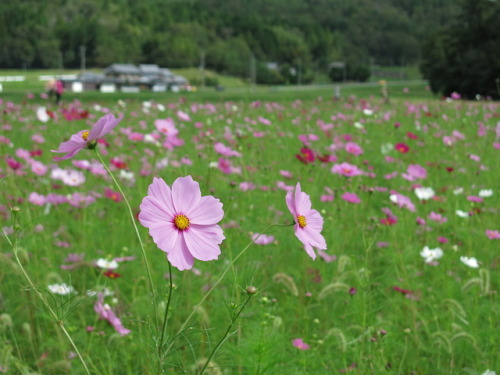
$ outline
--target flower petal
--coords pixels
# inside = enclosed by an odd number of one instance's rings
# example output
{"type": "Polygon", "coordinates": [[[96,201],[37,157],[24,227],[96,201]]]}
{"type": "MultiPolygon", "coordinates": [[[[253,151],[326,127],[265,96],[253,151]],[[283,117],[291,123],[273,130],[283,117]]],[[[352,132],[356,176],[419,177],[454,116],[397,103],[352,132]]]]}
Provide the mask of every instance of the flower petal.
{"type": "Polygon", "coordinates": [[[289,191],[286,195],[286,203],[288,207],[289,210],[294,218],[295,219],[296,219],[297,213],[295,206],[295,199],[293,193],[289,191]]]}
{"type": "Polygon", "coordinates": [[[168,212],[166,208],[161,201],[151,196],[145,196],[140,206],[139,220],[142,225],[149,228],[157,223],[171,223],[174,217],[171,213],[168,212]]]}
{"type": "Polygon", "coordinates": [[[185,214],[189,219],[194,207],[196,207],[201,198],[201,193],[200,188],[198,182],[194,181],[190,175],[186,177],[180,177],[175,180],[172,186],[172,199],[175,210],[177,214],[185,214]]]}
{"type": "Polygon", "coordinates": [[[309,244],[319,250],[325,250],[327,249],[326,242],[324,238],[319,231],[317,231],[311,228],[309,228],[309,225],[304,228],[303,229],[304,237],[307,236],[308,242],[309,244]]]}
{"type": "Polygon", "coordinates": [[[159,249],[167,253],[174,251],[177,245],[177,241],[179,240],[179,231],[174,224],[170,223],[156,223],[149,228],[149,232],[154,241],[159,249]]]}
{"type": "Polygon", "coordinates": [[[189,219],[192,224],[196,224],[207,225],[217,224],[224,216],[224,212],[222,208],[223,204],[217,199],[212,196],[202,196],[196,208],[192,209],[189,215],[189,219]]]}
{"type": "Polygon", "coordinates": [[[311,257],[314,261],[316,257],[316,253],[314,252],[313,248],[310,243],[310,238],[306,232],[301,228],[297,225],[295,227],[295,233],[298,239],[303,243],[305,250],[310,257],[311,257]]]}
{"type": "Polygon", "coordinates": [[[186,244],[182,235],[179,235],[177,240],[175,246],[172,251],[167,253],[167,258],[170,263],[175,267],[182,271],[182,270],[191,269],[194,263],[194,259],[189,250],[186,244]]]}
{"type": "Polygon", "coordinates": [[[83,140],[82,135],[83,131],[73,134],[69,140],[65,142],[61,143],[58,150],[51,150],[52,152],[57,153],[66,153],[66,155],[59,157],[54,158],[55,161],[64,160],[68,159],[72,157],[87,145],[85,140],[83,140]]]}
{"type": "MultiPolygon", "coordinates": [[[[204,261],[207,261],[217,259],[220,254],[220,250],[219,245],[222,241],[217,232],[213,232],[210,227],[204,226],[200,226],[196,227],[192,227],[187,231],[183,233],[183,236],[190,253],[197,259],[204,261]]],[[[213,226],[220,228],[218,226],[213,226]]]]}
{"type": "Polygon", "coordinates": [[[170,188],[162,178],[154,178],[152,183],[148,186],[148,195],[152,196],[158,200],[162,206],[165,212],[169,214],[173,218],[176,213],[172,200],[172,192],[170,188]]]}
{"type": "Polygon", "coordinates": [[[90,131],[88,138],[88,140],[96,140],[102,137],[107,134],[117,126],[119,122],[123,119],[123,115],[120,115],[117,119],[110,113],[100,118],[90,131]]]}
{"type": "Polygon", "coordinates": [[[306,217],[307,225],[306,227],[310,229],[318,232],[318,233],[322,231],[323,227],[323,222],[324,222],[322,217],[318,211],[313,209],[314,210],[309,210],[305,215],[306,217]]]}

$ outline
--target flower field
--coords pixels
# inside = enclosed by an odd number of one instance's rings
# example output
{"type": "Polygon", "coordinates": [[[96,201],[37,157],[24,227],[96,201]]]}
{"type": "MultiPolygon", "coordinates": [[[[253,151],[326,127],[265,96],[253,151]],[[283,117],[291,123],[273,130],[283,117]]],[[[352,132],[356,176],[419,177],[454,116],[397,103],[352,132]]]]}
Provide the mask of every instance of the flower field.
{"type": "Polygon", "coordinates": [[[202,102],[183,97],[168,101],[107,100],[63,102],[60,107],[32,95],[17,101],[0,100],[0,225],[2,229],[0,260],[0,374],[455,374],[482,375],[500,369],[500,305],[498,301],[500,254],[500,103],[399,98],[385,104],[381,98],[348,97],[337,100],[325,96],[310,100],[202,102]]]}

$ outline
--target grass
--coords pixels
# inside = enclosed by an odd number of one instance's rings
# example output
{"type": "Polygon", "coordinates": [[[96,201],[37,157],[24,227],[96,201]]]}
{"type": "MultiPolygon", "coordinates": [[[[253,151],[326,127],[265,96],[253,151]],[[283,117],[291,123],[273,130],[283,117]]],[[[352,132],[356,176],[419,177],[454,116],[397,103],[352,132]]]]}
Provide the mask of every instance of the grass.
{"type": "MultiPolygon", "coordinates": [[[[25,92],[6,92],[1,105],[3,113],[0,161],[12,156],[25,166],[17,171],[1,162],[0,217],[11,242],[16,238],[21,263],[63,323],[94,374],[121,374],[194,373],[202,367],[247,298],[245,290],[251,284],[258,290],[249,302],[205,373],[256,374],[388,373],[401,374],[481,374],[487,369],[499,369],[499,361],[497,249],[497,240],[486,237],[485,230],[499,230],[498,150],[493,147],[500,108],[497,103],[436,101],[422,84],[391,86],[391,104],[382,104],[378,86],[344,87],[342,100],[332,100],[332,87],[296,91],[289,88],[263,88],[230,92],[201,91],[179,95],[142,93],[137,95],[85,93],[80,96],[66,94],[59,108],[37,96],[28,99],[25,92]],[[190,175],[200,183],[202,194],[220,198],[225,214],[221,224],[225,237],[218,261],[195,262],[195,272],[173,270],[173,289],[165,340],[172,349],[158,371],[157,345],[160,335],[154,321],[152,300],[143,258],[123,201],[116,202],[105,196],[105,189],[117,189],[96,162],[91,169],[78,169],[71,160],[54,163],[50,151],[79,130],[89,128],[103,113],[103,106],[115,114],[124,113],[124,121],[105,139],[110,145],[99,147],[107,164],[117,157],[113,169],[119,177],[121,168],[134,174],[133,180],[118,177],[135,214],[154,176],[161,176],[170,186],[177,177],[190,175]],[[334,261],[309,258],[291,227],[273,227],[267,234],[275,237],[269,245],[252,245],[234,264],[230,263],[251,240],[252,233],[260,233],[271,224],[289,224],[292,219],[285,202],[286,189],[294,188],[298,181],[324,219],[323,234],[334,261]],[[140,140],[136,136],[155,132],[154,120],[172,117],[185,144],[172,150],[140,140]],[[105,288],[113,295],[104,298],[131,333],[122,337],[94,312],[96,297],[86,292],[105,288]],[[208,165],[222,157],[213,150],[216,140],[243,154],[230,160],[239,173],[226,174],[208,165]],[[314,153],[335,155],[337,162],[302,164],[295,156],[303,145],[298,136],[307,134],[314,153]],[[87,198],[87,202],[37,205],[28,200],[32,192],[76,199],[75,192],[87,198]],[[98,258],[135,257],[116,268],[121,277],[109,278],[93,264],[98,258]],[[59,168],[82,171],[86,181],[73,187],[50,176],[59,168]],[[348,162],[371,174],[348,178],[331,172],[333,163],[348,162]],[[29,159],[22,160],[23,150],[42,150],[41,156],[30,156],[49,168],[45,175],[32,173],[29,159]],[[443,248],[443,257],[428,265],[419,254],[424,246],[443,248]],[[402,177],[410,165],[423,165],[428,177],[410,182],[402,177]],[[436,198],[424,202],[415,198],[415,183],[434,188],[436,198]],[[390,201],[391,190],[407,196],[415,206],[414,212],[390,201]],[[60,295],[49,292],[48,285],[65,282],[79,293],[60,295]],[[57,115],[44,124],[35,115],[40,104],[57,115]],[[89,111],[90,119],[66,119],[62,110],[89,111]],[[492,195],[475,204],[466,197],[478,195],[481,189],[492,189],[492,195]],[[356,142],[364,151],[359,157],[345,151],[347,141],[356,142]],[[382,145],[408,144],[408,154],[392,149],[382,154],[382,145]],[[480,268],[469,268],[460,261],[461,256],[477,257],[480,268]],[[356,193],[362,202],[354,205],[341,198],[345,192],[356,193]],[[224,272],[228,272],[202,305],[197,305],[224,272]],[[300,351],[291,343],[301,337],[310,349],[300,351]],[[388,208],[397,219],[393,225],[384,225],[388,208]],[[70,254],[83,254],[83,259],[73,264],[65,258],[70,254]],[[443,224],[430,219],[432,211],[447,218],[443,224]],[[179,121],[177,111],[188,113],[192,121],[179,121]],[[467,219],[455,215],[457,209],[471,213],[467,219]],[[193,310],[193,319],[176,335],[193,310]],[[443,136],[451,136],[452,146],[443,144],[443,136]],[[427,222],[417,226],[417,217],[427,222]],[[397,171],[395,178],[383,177],[397,171]],[[60,268],[74,264],[74,270],[60,268]],[[15,205],[21,212],[10,212],[15,205]],[[292,177],[281,175],[285,169],[292,177]]],[[[8,373],[85,374],[67,339],[22,275],[7,240],[1,238],[0,370],[8,373]]],[[[144,227],[140,227],[158,298],[157,311],[164,312],[169,283],[167,261],[144,227]]],[[[83,150],[73,159],[97,162],[91,151],[83,150]]]]}

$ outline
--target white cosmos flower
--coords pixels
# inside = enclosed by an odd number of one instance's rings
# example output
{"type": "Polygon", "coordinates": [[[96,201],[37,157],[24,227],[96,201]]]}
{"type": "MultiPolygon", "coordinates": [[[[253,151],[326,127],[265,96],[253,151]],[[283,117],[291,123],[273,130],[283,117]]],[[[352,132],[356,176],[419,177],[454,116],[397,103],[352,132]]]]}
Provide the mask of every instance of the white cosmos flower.
{"type": "Polygon", "coordinates": [[[39,121],[46,123],[50,118],[47,112],[45,107],[38,107],[36,111],[36,115],[39,121]]]}
{"type": "Polygon", "coordinates": [[[359,129],[363,129],[364,127],[360,122],[356,122],[352,125],[356,128],[359,129]]]}
{"type": "Polygon", "coordinates": [[[157,104],[157,108],[158,110],[163,112],[164,110],[165,112],[165,106],[161,104],[157,104]]]}
{"type": "Polygon", "coordinates": [[[144,142],[147,143],[151,143],[158,146],[160,145],[160,142],[156,140],[153,136],[154,135],[149,134],[145,134],[144,138],[144,142]]]}
{"type": "Polygon", "coordinates": [[[117,268],[118,268],[118,262],[117,262],[114,260],[109,261],[103,258],[101,258],[96,261],[97,268],[98,267],[104,269],[113,270],[117,268]]]}
{"type": "Polygon", "coordinates": [[[479,197],[483,197],[483,198],[492,196],[493,194],[493,193],[492,189],[481,189],[478,194],[479,197]]]}
{"type": "Polygon", "coordinates": [[[426,263],[428,263],[440,258],[443,256],[443,252],[441,248],[430,249],[428,246],[425,246],[421,252],[420,253],[420,254],[424,259],[426,263]]]}
{"type": "Polygon", "coordinates": [[[461,187],[454,189],[453,192],[454,195],[458,195],[463,193],[464,189],[461,187]]]}
{"type": "Polygon", "coordinates": [[[496,372],[489,369],[488,369],[481,374],[482,375],[496,375],[496,372]]]}
{"type": "Polygon", "coordinates": [[[469,218],[469,213],[461,210],[457,210],[455,211],[458,216],[464,218],[469,218]]]}
{"type": "Polygon", "coordinates": [[[386,143],[386,144],[381,145],[381,153],[385,155],[386,154],[388,154],[391,150],[392,152],[394,145],[390,143],[386,143]]]}
{"type": "Polygon", "coordinates": [[[72,286],[68,286],[67,284],[63,283],[61,284],[52,284],[48,285],[48,288],[51,293],[56,294],[63,295],[67,295],[71,293],[76,293],[76,292],[72,286]]]}
{"type": "Polygon", "coordinates": [[[98,293],[103,293],[104,297],[108,296],[112,296],[114,295],[114,291],[110,290],[110,289],[106,287],[99,291],[91,290],[87,290],[86,293],[87,296],[92,297],[97,296],[98,293]]]}
{"type": "Polygon", "coordinates": [[[477,259],[473,257],[467,257],[464,256],[460,257],[461,262],[469,267],[474,268],[478,268],[479,266],[477,259]]]}
{"type": "Polygon", "coordinates": [[[374,111],[368,108],[365,108],[363,111],[364,114],[368,116],[369,116],[373,115],[374,111]]]}
{"type": "Polygon", "coordinates": [[[119,177],[125,180],[133,180],[134,178],[134,173],[130,171],[126,171],[122,169],[120,171],[119,177]]]}
{"type": "Polygon", "coordinates": [[[434,190],[430,187],[417,187],[419,188],[415,188],[414,192],[419,200],[427,200],[432,199],[435,195],[435,194],[434,190]]]}

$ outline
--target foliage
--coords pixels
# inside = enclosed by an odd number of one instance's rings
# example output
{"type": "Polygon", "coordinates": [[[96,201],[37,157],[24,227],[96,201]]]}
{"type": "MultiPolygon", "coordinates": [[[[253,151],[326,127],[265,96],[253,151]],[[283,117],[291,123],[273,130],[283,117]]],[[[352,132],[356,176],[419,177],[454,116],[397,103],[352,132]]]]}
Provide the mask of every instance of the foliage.
{"type": "Polygon", "coordinates": [[[65,94],[61,107],[37,96],[13,100],[8,96],[0,105],[5,121],[0,145],[1,161],[0,218],[9,239],[17,238],[20,259],[37,288],[28,288],[6,239],[1,237],[0,366],[5,373],[83,374],[83,369],[59,328],[64,324],[94,374],[160,374],[156,367],[157,330],[151,315],[152,304],[139,247],[123,202],[104,195],[113,184],[99,169],[92,151],[82,150],[73,161],[54,163],[50,151],[79,129],[86,129],[105,112],[124,113],[124,121],[97,146],[120,179],[135,215],[154,175],[172,182],[179,176],[191,175],[199,182],[203,193],[213,195],[223,202],[225,239],[219,261],[195,262],[196,272],[176,272],[166,280],[167,261],[144,227],[139,229],[146,246],[158,295],[158,311],[165,312],[169,280],[175,284],[165,337],[166,343],[176,342],[162,369],[169,374],[196,373],[234,319],[235,308],[243,304],[247,285],[257,285],[257,293],[210,363],[212,373],[270,374],[377,373],[423,374],[460,373],[480,374],[499,367],[498,298],[499,278],[494,276],[498,262],[497,239],[489,239],[484,230],[498,228],[498,144],[495,133],[500,108],[498,103],[424,100],[413,100],[413,86],[403,101],[392,96],[388,105],[375,95],[332,100],[331,91],[300,101],[296,91],[289,100],[283,93],[267,101],[261,90],[253,102],[201,100],[194,96],[166,96],[111,94],[70,100],[65,94]],[[284,197],[288,188],[298,180],[310,196],[314,208],[322,211],[329,258],[310,259],[293,233],[284,197]],[[172,150],[137,136],[156,134],[155,120],[172,118],[186,144],[172,150]],[[93,311],[97,299],[92,292],[105,287],[109,295],[104,301],[132,333],[122,337],[93,311]],[[213,145],[218,141],[243,154],[230,160],[241,170],[229,175],[207,165],[218,158],[213,145]],[[253,245],[233,266],[226,268],[255,232],[261,232],[270,223],[285,224],[268,232],[275,240],[267,245],[253,245]],[[78,195],[91,198],[88,205],[51,204],[35,205],[30,193],[67,197],[78,195]],[[305,142],[319,157],[328,151],[335,159],[303,164],[295,157],[305,142]],[[332,163],[349,161],[365,171],[362,176],[346,177],[331,173],[332,163]],[[57,171],[80,169],[87,181],[77,186],[56,180],[57,171]],[[106,277],[104,269],[96,268],[97,258],[122,258],[116,271],[122,277],[106,277]],[[428,265],[420,255],[423,246],[442,247],[444,256],[428,265]],[[72,285],[79,294],[57,295],[46,290],[48,285],[62,282],[72,285]],[[395,190],[411,198],[415,212],[399,206],[389,195],[395,190]],[[420,202],[414,193],[419,185],[435,188],[435,199],[420,202]],[[417,162],[428,173],[414,182],[404,175],[417,162]],[[196,305],[225,269],[229,273],[202,305],[196,305]],[[42,292],[60,319],[55,322],[35,295],[42,292]],[[469,268],[459,260],[461,256],[476,256],[480,269],[469,268]],[[44,123],[35,114],[42,104],[54,115],[44,123]],[[362,202],[353,205],[342,198],[345,192],[356,192],[362,202]],[[43,175],[36,174],[29,163],[41,162],[50,169],[43,175]],[[363,154],[349,153],[347,145],[354,142],[363,148],[363,154]],[[175,336],[188,314],[195,311],[191,324],[175,336]],[[392,146],[405,141],[411,151],[403,154],[392,146]],[[428,219],[433,211],[449,219],[444,223],[428,219]],[[492,189],[481,201],[468,198],[479,195],[483,189],[492,189]],[[88,118],[66,118],[67,113],[88,113],[88,118]],[[299,337],[308,345],[301,350],[292,343],[299,337]],[[21,167],[6,163],[8,156],[21,162],[21,167]],[[191,121],[180,121],[180,110],[191,117],[191,121]],[[466,217],[455,215],[457,209],[468,211],[466,217]],[[68,260],[81,253],[82,261],[68,260]],[[396,222],[387,222],[388,210],[396,222]],[[21,208],[14,217],[12,206],[21,208]]]}
{"type": "Polygon", "coordinates": [[[345,79],[349,81],[354,81],[365,82],[369,79],[371,74],[369,66],[359,65],[347,64],[344,72],[344,68],[333,67],[329,70],[329,74],[330,78],[333,82],[342,82],[344,79],[344,74],[345,72],[345,79]]]}
{"type": "MultiPolygon", "coordinates": [[[[78,1],[60,0],[0,1],[0,68],[80,68],[81,46],[85,46],[87,67],[104,67],[112,63],[154,63],[171,68],[199,66],[205,57],[205,65],[218,71],[249,78],[253,55],[258,65],[272,62],[302,69],[301,82],[307,82],[313,71],[327,72],[327,65],[333,61],[346,61],[355,66],[368,66],[372,63],[383,65],[403,65],[416,63],[420,57],[418,45],[422,38],[439,26],[449,24],[458,8],[454,0],[441,0],[438,5],[432,0],[412,1],[386,0],[374,2],[366,0],[320,0],[316,1],[296,0],[262,0],[244,1],[200,0],[178,1],[149,0],[141,2],[129,0],[82,0],[78,1]]],[[[257,67],[257,80],[265,83],[293,82],[297,80],[287,74],[263,71],[257,67]]]]}
{"type": "Polygon", "coordinates": [[[429,79],[432,90],[446,96],[456,92],[467,98],[471,99],[478,95],[500,98],[498,85],[500,77],[500,34],[497,29],[500,22],[500,3],[495,1],[481,0],[464,0],[462,6],[462,12],[456,24],[443,29],[430,38],[424,43],[421,70],[424,76],[429,79]]]}

